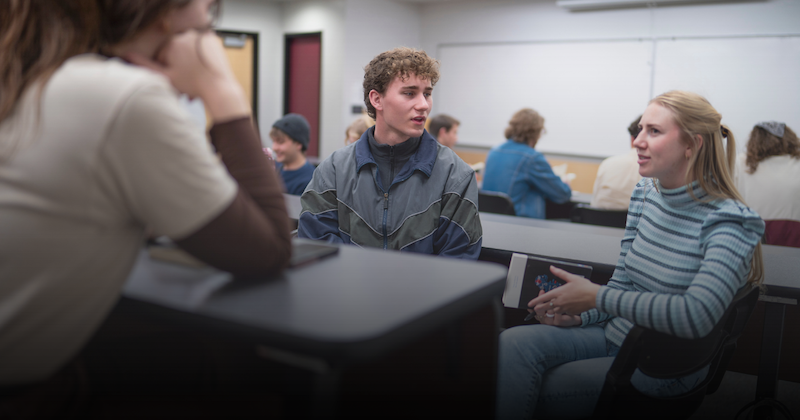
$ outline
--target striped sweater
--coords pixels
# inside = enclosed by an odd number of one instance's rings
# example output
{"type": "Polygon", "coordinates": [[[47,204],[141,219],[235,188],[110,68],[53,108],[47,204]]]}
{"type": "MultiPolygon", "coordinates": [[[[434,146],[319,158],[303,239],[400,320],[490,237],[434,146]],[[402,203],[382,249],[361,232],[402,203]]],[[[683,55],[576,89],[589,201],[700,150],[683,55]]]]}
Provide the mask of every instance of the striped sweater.
{"type": "MultiPolygon", "coordinates": [[[[638,183],[632,195],[619,259],[614,273],[607,285],[600,288],[596,298],[596,308],[581,314],[583,326],[608,320],[605,329],[606,339],[620,346],[634,324],[684,338],[698,338],[708,334],[719,320],[737,292],[746,282],[754,249],[764,231],[764,223],[756,212],[731,199],[704,202],[692,199],[686,186],[672,190],[656,189],[652,179],[646,178],[638,183]]],[[[696,197],[700,200],[708,196],[695,182],[691,186],[696,197]]]]}

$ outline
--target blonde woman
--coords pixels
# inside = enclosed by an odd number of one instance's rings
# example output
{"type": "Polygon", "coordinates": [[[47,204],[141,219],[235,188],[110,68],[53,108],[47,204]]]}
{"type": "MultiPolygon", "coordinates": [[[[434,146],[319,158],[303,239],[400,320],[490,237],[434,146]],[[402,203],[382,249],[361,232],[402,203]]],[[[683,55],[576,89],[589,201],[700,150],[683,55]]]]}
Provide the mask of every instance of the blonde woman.
{"type": "MultiPolygon", "coordinates": [[[[684,338],[702,337],[712,330],[738,290],[746,284],[761,282],[762,268],[759,241],[764,230],[764,223],[756,213],[744,205],[733,184],[731,172],[735,151],[734,135],[721,124],[721,116],[704,98],[689,92],[672,91],[654,98],[645,110],[640,123],[642,130],[634,142],[643,179],[633,192],[617,268],[607,285],[601,286],[553,267],[552,272],[566,281],[565,285],[540,295],[528,304],[541,324],[511,328],[501,333],[499,363],[498,418],[565,418],[590,416],[598,399],[606,374],[628,332],[635,324],[684,338]],[[554,381],[542,385],[543,374],[550,370],[554,381]]],[[[706,376],[708,368],[677,380],[653,379],[636,372],[632,379],[634,386],[646,394],[662,396],[679,395],[689,390],[706,376]]]]}

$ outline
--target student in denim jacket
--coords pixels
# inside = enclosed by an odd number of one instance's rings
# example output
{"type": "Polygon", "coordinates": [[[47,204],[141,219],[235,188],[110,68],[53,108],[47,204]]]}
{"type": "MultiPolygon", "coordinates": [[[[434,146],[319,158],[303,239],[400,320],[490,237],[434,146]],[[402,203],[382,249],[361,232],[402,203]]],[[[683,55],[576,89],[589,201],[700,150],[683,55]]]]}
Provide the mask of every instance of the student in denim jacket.
{"type": "Polygon", "coordinates": [[[543,155],[534,149],[544,129],[544,119],[534,109],[524,108],[515,113],[504,133],[508,141],[491,149],[487,157],[482,189],[488,191],[502,192],[510,196],[514,204],[515,212],[519,216],[544,219],[546,199],[562,204],[571,198],[571,188],[555,174],[543,155]]]}

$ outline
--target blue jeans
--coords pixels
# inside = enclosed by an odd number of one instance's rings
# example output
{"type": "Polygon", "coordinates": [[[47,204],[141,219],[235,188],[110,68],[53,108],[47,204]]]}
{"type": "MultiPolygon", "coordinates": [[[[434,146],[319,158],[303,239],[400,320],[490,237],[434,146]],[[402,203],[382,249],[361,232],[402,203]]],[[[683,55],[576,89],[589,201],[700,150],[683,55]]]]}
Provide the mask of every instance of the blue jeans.
{"type": "MultiPolygon", "coordinates": [[[[606,341],[603,327],[599,325],[568,328],[543,325],[527,325],[507,329],[500,334],[497,401],[497,419],[566,418],[590,417],[602,390],[606,375],[620,347],[606,341]]],[[[707,375],[708,367],[691,375],[677,379],[657,379],[648,377],[637,370],[631,380],[636,389],[646,394],[656,396],[673,396],[682,394],[694,388],[707,375]]]]}

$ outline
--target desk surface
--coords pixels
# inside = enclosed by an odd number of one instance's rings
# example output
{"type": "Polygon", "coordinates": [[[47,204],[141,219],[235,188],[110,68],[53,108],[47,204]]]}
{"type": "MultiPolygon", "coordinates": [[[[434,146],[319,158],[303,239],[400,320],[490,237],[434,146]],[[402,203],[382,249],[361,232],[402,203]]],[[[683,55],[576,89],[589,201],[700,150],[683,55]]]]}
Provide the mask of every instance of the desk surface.
{"type": "Polygon", "coordinates": [[[151,304],[172,310],[175,317],[201,324],[225,325],[239,329],[261,343],[329,358],[344,360],[376,354],[446,324],[502,295],[507,270],[499,265],[445,258],[342,246],[338,254],[305,266],[288,270],[272,279],[254,280],[233,280],[229,274],[209,268],[193,268],[151,259],[145,251],[141,253],[124,289],[123,296],[127,299],[151,304]]]}
{"type": "MultiPolygon", "coordinates": [[[[548,226],[529,226],[482,219],[483,235],[483,248],[540,255],[560,259],[578,260],[595,265],[596,264],[615,266],[618,260],[622,233],[619,236],[593,233],[594,226],[584,225],[573,225],[579,227],[585,227],[585,230],[563,230],[548,226]]],[[[562,222],[563,225],[572,225],[562,222]]]]}
{"type": "MultiPolygon", "coordinates": [[[[502,220],[494,215],[488,217],[482,214],[483,238],[483,247],[493,249],[534,254],[556,258],[584,261],[591,264],[598,264],[616,266],[618,259],[623,229],[618,229],[551,221],[543,221],[520,223],[511,223],[507,220],[502,220]]],[[[769,286],[766,295],[797,298],[800,294],[800,248],[764,245],[763,252],[765,271],[764,285],[769,286]]]]}
{"type": "Polygon", "coordinates": [[[794,291],[789,290],[785,290],[780,293],[771,293],[768,287],[767,295],[773,294],[779,296],[793,294],[785,297],[800,298],[800,248],[770,245],[763,245],[763,255],[765,275],[765,284],[768,286],[775,286],[794,289],[794,291]]]}
{"type": "MultiPolygon", "coordinates": [[[[625,229],[502,215],[481,212],[480,216],[484,234],[482,247],[548,256],[555,258],[578,260],[596,264],[616,265],[619,256],[620,242],[625,229]]],[[[763,251],[765,270],[765,285],[797,289],[800,296],[800,248],[765,245],[763,251]]],[[[298,217],[300,210],[299,196],[286,196],[290,217],[298,217]]],[[[787,292],[782,290],[781,295],[787,292]]]]}
{"type": "Polygon", "coordinates": [[[610,236],[620,239],[624,236],[624,228],[619,228],[609,227],[552,220],[503,215],[490,213],[480,213],[481,224],[492,222],[541,228],[563,231],[568,231],[583,234],[588,234],[610,236]]]}

